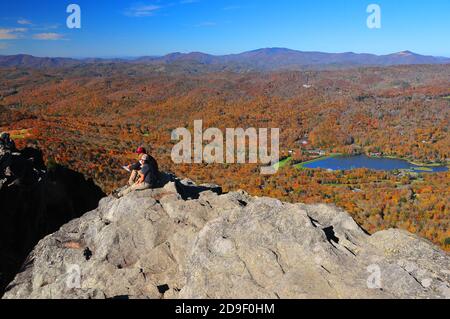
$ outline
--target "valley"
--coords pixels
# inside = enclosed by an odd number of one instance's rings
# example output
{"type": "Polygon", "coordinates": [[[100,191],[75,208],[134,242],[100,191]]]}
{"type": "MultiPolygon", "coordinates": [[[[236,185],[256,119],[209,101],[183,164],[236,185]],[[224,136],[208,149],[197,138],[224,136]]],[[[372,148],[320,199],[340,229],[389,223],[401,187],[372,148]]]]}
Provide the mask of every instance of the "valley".
{"type": "Polygon", "coordinates": [[[322,70],[247,72],[219,71],[199,65],[168,64],[163,69],[152,64],[126,63],[91,63],[79,65],[44,68],[12,67],[0,69],[0,129],[11,131],[19,147],[35,141],[45,151],[46,161],[59,163],[93,178],[108,193],[126,182],[127,177],[121,166],[135,160],[134,149],[140,145],[147,145],[164,170],[201,182],[214,182],[223,186],[225,191],[245,190],[255,196],[268,196],[291,202],[317,203],[321,202],[334,204],[347,210],[358,223],[371,233],[388,228],[400,228],[421,235],[450,252],[450,172],[405,174],[363,169],[329,171],[317,169],[299,169],[291,165],[281,165],[277,175],[261,176],[258,164],[175,164],[171,159],[172,147],[171,132],[180,126],[192,130],[194,121],[202,119],[205,127],[216,127],[223,131],[229,127],[280,127],[280,155],[284,158],[291,156],[294,163],[302,163],[313,159],[312,152],[322,150],[330,154],[380,154],[408,159],[416,163],[446,166],[450,158],[450,100],[446,99],[450,92],[450,65],[418,65],[379,67],[362,67],[340,70],[322,70]]]}

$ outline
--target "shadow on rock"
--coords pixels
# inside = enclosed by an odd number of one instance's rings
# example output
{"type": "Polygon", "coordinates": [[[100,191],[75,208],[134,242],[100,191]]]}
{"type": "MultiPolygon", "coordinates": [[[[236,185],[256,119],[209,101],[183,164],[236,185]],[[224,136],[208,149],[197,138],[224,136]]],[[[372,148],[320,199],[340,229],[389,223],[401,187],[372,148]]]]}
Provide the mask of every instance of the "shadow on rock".
{"type": "Polygon", "coordinates": [[[161,173],[158,183],[157,188],[162,188],[166,185],[171,182],[175,183],[177,193],[181,196],[183,200],[194,200],[199,198],[201,193],[207,191],[211,191],[221,196],[223,193],[222,187],[215,184],[204,184],[198,185],[194,182],[192,180],[186,179],[181,180],[174,175],[169,173],[161,173]]]}
{"type": "Polygon", "coordinates": [[[83,175],[59,165],[55,165],[46,172],[41,151],[34,149],[28,148],[21,151],[21,156],[17,158],[18,163],[25,158],[32,158],[32,168],[34,172],[39,171],[39,176],[29,180],[25,183],[14,184],[0,188],[0,294],[2,294],[6,286],[20,270],[23,263],[27,256],[39,240],[59,229],[64,224],[73,219],[81,216],[85,213],[96,208],[100,199],[105,196],[101,189],[91,180],[86,180],[83,175]]]}

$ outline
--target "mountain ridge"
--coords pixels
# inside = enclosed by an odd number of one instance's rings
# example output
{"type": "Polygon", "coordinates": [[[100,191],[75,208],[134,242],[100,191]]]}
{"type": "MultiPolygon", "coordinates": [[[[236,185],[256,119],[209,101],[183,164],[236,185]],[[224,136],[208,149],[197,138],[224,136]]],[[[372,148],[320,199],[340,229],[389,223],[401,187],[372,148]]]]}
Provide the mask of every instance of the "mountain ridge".
{"type": "Polygon", "coordinates": [[[142,56],[128,59],[118,58],[85,58],[81,59],[52,57],[37,57],[25,54],[9,55],[0,56],[0,67],[24,67],[37,68],[60,67],[70,67],[82,64],[91,63],[137,63],[161,65],[179,63],[198,63],[211,66],[230,65],[236,67],[246,67],[251,69],[269,71],[283,69],[295,69],[306,67],[340,66],[340,67],[409,65],[418,64],[450,64],[450,58],[418,54],[407,50],[385,55],[378,55],[367,53],[356,53],[352,52],[332,53],[313,51],[301,51],[276,47],[274,48],[264,48],[235,54],[221,55],[214,55],[201,52],[192,52],[186,53],[176,52],[161,56],[142,56]]]}

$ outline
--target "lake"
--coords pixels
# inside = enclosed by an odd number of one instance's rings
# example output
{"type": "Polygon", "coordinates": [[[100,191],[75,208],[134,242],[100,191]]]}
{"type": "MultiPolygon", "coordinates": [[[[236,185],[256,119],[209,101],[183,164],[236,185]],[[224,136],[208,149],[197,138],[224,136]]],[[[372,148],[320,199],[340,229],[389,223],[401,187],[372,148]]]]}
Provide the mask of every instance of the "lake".
{"type": "Polygon", "coordinates": [[[388,158],[374,158],[363,155],[358,155],[354,156],[347,156],[327,157],[301,165],[305,168],[313,169],[317,168],[333,170],[349,170],[361,168],[365,168],[373,170],[386,171],[390,171],[402,169],[409,169],[416,172],[423,173],[428,173],[445,172],[449,170],[446,166],[438,167],[424,167],[415,165],[405,160],[388,158]]]}

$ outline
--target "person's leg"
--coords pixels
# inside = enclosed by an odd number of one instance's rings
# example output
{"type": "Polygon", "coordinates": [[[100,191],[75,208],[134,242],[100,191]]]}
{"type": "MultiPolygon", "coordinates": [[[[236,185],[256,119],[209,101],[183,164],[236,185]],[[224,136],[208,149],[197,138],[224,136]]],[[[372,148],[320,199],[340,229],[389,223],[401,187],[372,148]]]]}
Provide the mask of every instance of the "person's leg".
{"type": "Polygon", "coordinates": [[[122,197],[128,194],[133,191],[132,188],[134,186],[128,186],[128,187],[124,189],[117,194],[118,197],[122,197]]]}
{"type": "Polygon", "coordinates": [[[135,184],[125,189],[118,194],[119,197],[122,197],[127,195],[134,191],[136,191],[148,189],[150,188],[150,185],[146,183],[142,183],[140,184],[135,184]]]}
{"type": "Polygon", "coordinates": [[[136,170],[133,170],[131,173],[128,183],[129,186],[133,186],[136,182],[137,181],[138,173],[136,170]]]}
{"type": "Polygon", "coordinates": [[[138,191],[143,190],[150,189],[150,185],[146,183],[140,183],[142,184],[137,184],[133,186],[133,191],[138,191]]]}
{"type": "Polygon", "coordinates": [[[125,189],[118,194],[120,196],[118,197],[123,197],[129,194],[135,190],[136,185],[131,185],[133,186],[130,186],[125,189]]]}

